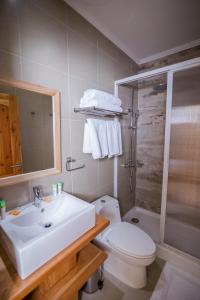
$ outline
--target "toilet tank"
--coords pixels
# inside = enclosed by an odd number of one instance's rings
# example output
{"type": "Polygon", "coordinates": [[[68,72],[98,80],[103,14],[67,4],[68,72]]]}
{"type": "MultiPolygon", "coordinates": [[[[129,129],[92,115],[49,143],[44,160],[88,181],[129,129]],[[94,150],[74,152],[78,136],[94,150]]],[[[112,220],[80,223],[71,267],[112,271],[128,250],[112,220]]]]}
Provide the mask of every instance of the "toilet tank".
{"type": "Polygon", "coordinates": [[[109,220],[111,225],[115,223],[121,222],[121,217],[120,213],[119,204],[118,200],[114,198],[107,195],[104,196],[98,199],[91,203],[95,205],[96,213],[97,213],[103,216],[109,220]]]}

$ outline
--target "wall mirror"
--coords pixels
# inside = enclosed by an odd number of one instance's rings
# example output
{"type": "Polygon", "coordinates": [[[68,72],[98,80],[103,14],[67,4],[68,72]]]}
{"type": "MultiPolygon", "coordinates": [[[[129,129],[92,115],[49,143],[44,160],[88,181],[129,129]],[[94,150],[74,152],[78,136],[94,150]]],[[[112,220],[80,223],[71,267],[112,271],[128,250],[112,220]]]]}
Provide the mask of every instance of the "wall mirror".
{"type": "Polygon", "coordinates": [[[37,178],[43,176],[55,174],[61,172],[60,141],[60,102],[59,91],[43,87],[20,81],[15,81],[10,79],[0,78],[0,186],[3,186],[37,178]]]}

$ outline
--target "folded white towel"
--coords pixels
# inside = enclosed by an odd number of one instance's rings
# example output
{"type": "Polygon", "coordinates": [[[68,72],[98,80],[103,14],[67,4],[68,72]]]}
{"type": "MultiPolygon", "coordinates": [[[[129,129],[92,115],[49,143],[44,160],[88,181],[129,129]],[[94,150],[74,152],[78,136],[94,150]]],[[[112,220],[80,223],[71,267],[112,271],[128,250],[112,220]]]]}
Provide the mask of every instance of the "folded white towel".
{"type": "Polygon", "coordinates": [[[80,107],[82,108],[87,107],[91,107],[95,106],[97,108],[101,108],[101,109],[113,111],[118,112],[122,112],[123,110],[120,106],[116,105],[108,104],[99,104],[97,100],[93,100],[91,101],[86,104],[81,104],[80,102],[80,107]]]}
{"type": "Polygon", "coordinates": [[[106,121],[107,132],[108,148],[108,156],[111,157],[117,155],[122,155],[122,148],[121,131],[121,127],[119,121],[106,121]]]}
{"type": "Polygon", "coordinates": [[[83,152],[86,153],[91,153],[93,158],[93,159],[97,159],[106,157],[108,154],[108,146],[106,130],[106,122],[103,120],[91,119],[87,119],[87,123],[85,125],[84,131],[83,152]]]}
{"type": "Polygon", "coordinates": [[[98,104],[108,104],[121,106],[121,100],[113,95],[109,93],[102,91],[94,89],[89,89],[85,91],[83,96],[81,99],[80,103],[83,105],[84,105],[91,101],[91,100],[95,100],[98,101],[98,104]]]}

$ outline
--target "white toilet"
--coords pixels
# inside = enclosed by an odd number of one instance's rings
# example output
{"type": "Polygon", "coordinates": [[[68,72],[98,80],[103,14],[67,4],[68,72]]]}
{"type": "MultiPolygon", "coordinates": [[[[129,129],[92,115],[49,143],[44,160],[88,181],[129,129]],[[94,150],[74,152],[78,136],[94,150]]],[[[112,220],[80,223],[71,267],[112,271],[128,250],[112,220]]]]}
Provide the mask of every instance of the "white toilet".
{"type": "Polygon", "coordinates": [[[111,197],[106,195],[93,202],[96,208],[96,212],[101,215],[110,220],[110,225],[100,234],[95,239],[95,243],[106,251],[108,255],[108,259],[104,262],[104,269],[123,282],[133,288],[141,288],[145,286],[147,281],[146,268],[149,265],[155,260],[156,254],[156,246],[151,237],[135,225],[122,221],[120,215],[119,204],[117,200],[111,197]]]}

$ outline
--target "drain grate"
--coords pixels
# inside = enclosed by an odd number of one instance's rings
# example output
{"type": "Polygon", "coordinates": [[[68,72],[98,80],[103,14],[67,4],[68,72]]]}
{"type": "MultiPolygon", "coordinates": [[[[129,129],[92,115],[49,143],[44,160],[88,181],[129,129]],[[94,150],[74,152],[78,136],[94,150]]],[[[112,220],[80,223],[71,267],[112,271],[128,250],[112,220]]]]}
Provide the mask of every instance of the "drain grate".
{"type": "Polygon", "coordinates": [[[131,219],[132,223],[136,224],[139,223],[139,219],[137,218],[133,218],[131,219]]]}
{"type": "Polygon", "coordinates": [[[51,227],[53,224],[52,222],[48,222],[44,224],[44,227],[47,228],[51,227]]]}

